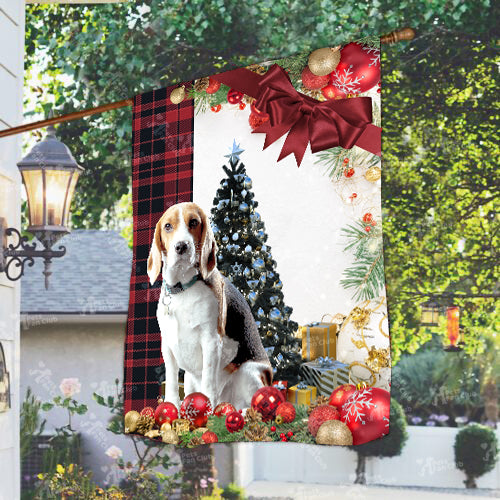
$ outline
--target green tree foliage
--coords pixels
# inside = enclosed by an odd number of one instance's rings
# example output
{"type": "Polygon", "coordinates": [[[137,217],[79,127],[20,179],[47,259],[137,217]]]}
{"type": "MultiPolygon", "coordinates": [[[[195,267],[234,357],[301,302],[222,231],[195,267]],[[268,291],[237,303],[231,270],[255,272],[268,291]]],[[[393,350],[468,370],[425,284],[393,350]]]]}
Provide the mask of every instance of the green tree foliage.
{"type": "Polygon", "coordinates": [[[456,466],[466,474],[466,479],[464,482],[467,488],[476,488],[475,479],[492,470],[495,466],[498,455],[498,442],[494,430],[485,426],[478,424],[469,424],[458,432],[454,443],[455,460],[456,466]]]}
{"type": "MultiPolygon", "coordinates": [[[[169,1],[149,0],[108,5],[31,5],[27,7],[26,30],[27,119],[53,108],[58,114],[83,109],[132,96],[140,92],[247,64],[276,58],[386,32],[410,24],[419,34],[414,42],[383,49],[382,93],[384,138],[383,188],[385,248],[384,262],[387,281],[392,335],[393,362],[405,351],[413,352],[430,337],[418,329],[418,293],[449,291],[473,295],[495,293],[497,218],[494,206],[497,194],[495,108],[496,71],[494,42],[497,17],[488,0],[465,2],[458,0],[381,0],[363,3],[316,0],[308,2],[293,0],[224,2],[220,0],[169,1]]],[[[131,109],[125,108],[60,125],[57,132],[87,170],[78,185],[72,219],[75,227],[101,227],[115,220],[117,200],[124,199],[130,188],[131,109]]],[[[466,298],[456,301],[461,308],[469,353],[480,353],[483,347],[480,337],[494,332],[493,299],[466,298]]]]}
{"type": "Polygon", "coordinates": [[[228,277],[238,290],[242,292],[250,306],[260,332],[263,344],[273,367],[274,379],[279,380],[287,380],[291,385],[298,380],[298,371],[301,359],[296,347],[299,341],[293,336],[299,325],[289,319],[293,309],[285,305],[281,281],[271,254],[271,248],[266,242],[265,225],[256,209],[258,205],[251,190],[253,181],[246,175],[245,166],[239,160],[230,158],[229,166],[223,166],[226,176],[221,182],[213,202],[214,206],[211,211],[214,233],[219,247],[218,258],[218,267],[222,274],[228,277]]]}

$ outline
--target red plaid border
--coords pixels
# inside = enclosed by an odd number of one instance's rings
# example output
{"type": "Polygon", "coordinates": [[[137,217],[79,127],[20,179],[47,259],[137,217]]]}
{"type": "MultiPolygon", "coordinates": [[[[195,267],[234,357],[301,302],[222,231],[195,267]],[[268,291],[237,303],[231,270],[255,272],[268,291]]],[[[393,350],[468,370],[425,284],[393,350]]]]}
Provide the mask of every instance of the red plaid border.
{"type": "Polygon", "coordinates": [[[158,377],[162,364],[160,333],[156,317],[156,309],[160,291],[160,280],[153,286],[149,285],[147,273],[147,260],[157,221],[168,207],[179,202],[192,200],[193,172],[193,134],[194,120],[193,99],[187,99],[178,105],[173,105],[167,97],[175,87],[167,87],[136,96],[133,109],[132,164],[133,242],[133,258],[125,350],[124,383],[124,411],[140,410],[146,406],[156,406],[159,389],[158,377]]]}

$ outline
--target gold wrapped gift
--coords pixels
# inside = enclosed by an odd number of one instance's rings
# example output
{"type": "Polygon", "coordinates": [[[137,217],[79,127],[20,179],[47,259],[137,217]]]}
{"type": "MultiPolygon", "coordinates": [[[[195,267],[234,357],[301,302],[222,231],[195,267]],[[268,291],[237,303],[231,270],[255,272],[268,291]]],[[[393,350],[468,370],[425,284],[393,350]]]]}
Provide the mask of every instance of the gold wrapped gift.
{"type": "Polygon", "coordinates": [[[317,394],[317,388],[314,386],[309,386],[302,382],[298,384],[289,388],[288,389],[287,397],[288,401],[295,404],[306,405],[310,405],[312,401],[316,400],[317,394]]]}
{"type": "Polygon", "coordinates": [[[338,328],[338,324],[334,323],[321,322],[318,322],[300,327],[300,333],[302,340],[302,358],[311,361],[321,357],[336,358],[336,343],[338,328]]]}

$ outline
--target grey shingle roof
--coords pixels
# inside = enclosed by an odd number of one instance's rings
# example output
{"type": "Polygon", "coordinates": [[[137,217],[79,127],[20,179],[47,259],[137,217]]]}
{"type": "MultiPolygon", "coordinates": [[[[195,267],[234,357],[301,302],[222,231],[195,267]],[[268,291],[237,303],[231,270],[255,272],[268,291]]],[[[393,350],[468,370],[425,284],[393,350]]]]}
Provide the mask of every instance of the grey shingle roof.
{"type": "Polygon", "coordinates": [[[64,257],[53,259],[49,290],[45,290],[42,259],[35,259],[35,266],[25,268],[25,275],[21,280],[21,313],[84,313],[88,314],[117,313],[125,313],[128,309],[130,275],[131,271],[132,252],[128,247],[126,241],[115,231],[85,230],[74,230],[53,246],[56,250],[60,244],[66,247],[67,252],[64,257]]]}

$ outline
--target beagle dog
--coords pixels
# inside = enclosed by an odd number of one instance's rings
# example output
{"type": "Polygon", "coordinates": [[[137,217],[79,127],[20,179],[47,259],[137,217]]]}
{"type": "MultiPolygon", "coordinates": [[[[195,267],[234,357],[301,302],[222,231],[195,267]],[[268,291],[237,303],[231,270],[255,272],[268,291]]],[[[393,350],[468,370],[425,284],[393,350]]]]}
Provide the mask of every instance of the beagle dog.
{"type": "Polygon", "coordinates": [[[163,279],[157,310],[157,317],[161,333],[161,347],[165,368],[165,399],[179,407],[178,369],[185,369],[184,390],[186,395],[195,392],[201,392],[209,398],[213,408],[221,402],[229,402],[239,409],[249,407],[252,396],[258,388],[272,384],[272,370],[249,306],[240,292],[216,269],[216,257],[217,247],[209,221],[203,210],[194,203],[180,203],[170,207],[157,223],[147,264],[147,270],[151,285],[155,282],[161,271],[163,279]]]}

